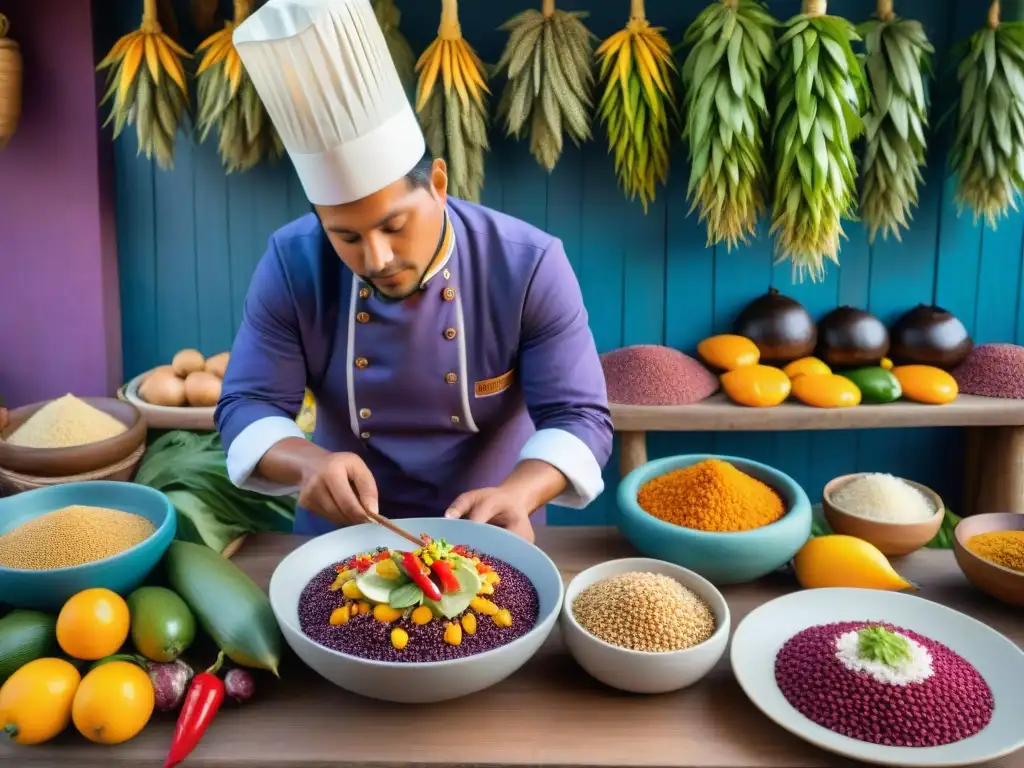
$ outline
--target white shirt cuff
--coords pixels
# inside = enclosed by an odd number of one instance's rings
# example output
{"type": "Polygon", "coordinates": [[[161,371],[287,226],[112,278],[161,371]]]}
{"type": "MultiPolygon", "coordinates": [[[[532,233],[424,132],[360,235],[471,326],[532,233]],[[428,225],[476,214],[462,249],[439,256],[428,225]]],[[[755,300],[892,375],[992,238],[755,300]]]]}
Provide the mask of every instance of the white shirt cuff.
{"type": "Polygon", "coordinates": [[[267,452],[277,443],[286,438],[297,437],[305,439],[305,434],[295,422],[285,417],[275,416],[262,418],[247,426],[232,442],[226,456],[226,466],[229,477],[236,487],[270,496],[283,496],[298,492],[298,486],[289,486],[273,482],[254,474],[257,466],[267,452]]]}
{"type": "Polygon", "coordinates": [[[562,429],[550,428],[536,431],[525,444],[519,456],[519,461],[532,459],[546,462],[560,471],[568,479],[569,485],[565,492],[549,503],[576,509],[584,508],[601,494],[604,488],[601,467],[589,447],[576,436],[562,429]]]}

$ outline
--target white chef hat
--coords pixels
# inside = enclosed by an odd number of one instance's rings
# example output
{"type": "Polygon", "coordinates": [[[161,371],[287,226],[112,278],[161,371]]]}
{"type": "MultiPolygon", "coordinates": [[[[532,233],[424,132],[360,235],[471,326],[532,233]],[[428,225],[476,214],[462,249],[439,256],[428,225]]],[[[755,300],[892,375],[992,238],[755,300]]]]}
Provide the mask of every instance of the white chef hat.
{"type": "Polygon", "coordinates": [[[286,148],[310,202],[321,205],[349,203],[375,193],[403,177],[423,158],[426,144],[369,0],[270,0],[235,29],[232,37],[238,54],[286,148]]]}

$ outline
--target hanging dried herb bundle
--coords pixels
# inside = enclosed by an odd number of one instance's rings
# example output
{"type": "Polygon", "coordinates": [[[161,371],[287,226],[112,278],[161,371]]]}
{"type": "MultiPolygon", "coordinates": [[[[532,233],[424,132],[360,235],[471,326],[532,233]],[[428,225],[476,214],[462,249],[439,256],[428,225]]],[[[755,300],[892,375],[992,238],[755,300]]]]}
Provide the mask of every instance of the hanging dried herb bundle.
{"type": "Polygon", "coordinates": [[[996,0],[990,7],[988,25],[971,36],[957,74],[961,89],[951,165],[957,177],[956,201],[961,210],[966,206],[972,210],[975,222],[983,218],[993,230],[1010,208],[1017,210],[1017,200],[1024,185],[1024,21],[1000,22],[1000,3],[996,0]]]}
{"type": "Polygon", "coordinates": [[[583,22],[586,12],[569,12],[556,9],[554,0],[544,0],[542,10],[529,9],[508,20],[501,28],[511,34],[497,66],[497,72],[506,72],[508,80],[499,105],[499,114],[504,118],[508,135],[519,138],[529,129],[531,153],[546,170],[553,171],[562,152],[564,132],[577,145],[591,138],[589,111],[593,104],[592,35],[583,22]]]}
{"type": "Polygon", "coordinates": [[[867,229],[869,242],[873,242],[880,231],[886,240],[891,235],[897,240],[901,240],[901,229],[907,228],[919,198],[918,189],[923,180],[921,169],[925,164],[928,111],[925,82],[930,70],[930,56],[934,51],[920,22],[897,17],[893,11],[893,0],[878,0],[876,16],[858,27],[858,32],[865,42],[866,74],[869,96],[864,122],[866,140],[860,201],[861,214],[867,229]]]}
{"type": "Polygon", "coordinates": [[[651,26],[646,18],[643,0],[631,0],[631,15],[626,27],[605,40],[596,51],[600,66],[599,76],[605,88],[597,110],[606,128],[620,186],[631,200],[639,196],[645,212],[655,197],[656,184],[666,184],[669,170],[669,117],[676,114],[672,78],[676,69],[670,47],[663,34],[663,28],[651,26]]]}
{"type": "Polygon", "coordinates": [[[855,216],[857,168],[851,143],[863,132],[860,111],[864,93],[864,77],[850,43],[859,39],[853,26],[845,19],[826,15],[826,0],[804,0],[802,13],[787,21],[778,43],[772,84],[776,100],[772,140],[774,184],[772,227],[778,261],[792,259],[794,280],[801,282],[808,275],[813,283],[824,277],[826,259],[837,264],[843,218],[855,216]]]}
{"type": "Polygon", "coordinates": [[[283,144],[266,111],[233,43],[233,32],[253,11],[253,0],[234,0],[234,20],[225,24],[224,28],[207,37],[197,48],[196,55],[202,56],[197,72],[198,129],[200,141],[205,141],[215,127],[218,132],[218,150],[223,166],[228,173],[249,170],[265,159],[279,159],[283,153],[283,144]]]}
{"type": "Polygon", "coordinates": [[[687,141],[691,166],[688,196],[701,221],[706,221],[708,246],[724,242],[729,250],[755,234],[758,217],[765,212],[769,184],[765,155],[771,120],[764,95],[774,55],[774,29],[779,25],[759,0],[719,0],[705,9],[687,30],[683,43],[690,48],[682,69],[687,115],[683,137],[687,141]]]}
{"type": "Polygon", "coordinates": [[[405,36],[400,32],[401,13],[393,0],[375,0],[374,7],[376,17],[384,36],[387,46],[400,78],[407,91],[411,93],[415,86],[415,55],[405,36]]]}
{"type": "Polygon", "coordinates": [[[484,154],[489,148],[487,133],[486,96],[490,92],[486,84],[484,66],[471,46],[463,39],[458,18],[457,0],[442,0],[442,15],[437,37],[423,53],[416,64],[416,70],[419,74],[416,107],[428,146],[435,157],[444,156],[448,162],[449,194],[475,202],[479,201],[484,181],[484,154]]]}
{"type": "Polygon", "coordinates": [[[115,140],[126,126],[135,126],[139,153],[156,160],[158,167],[165,170],[173,169],[174,147],[177,133],[189,108],[189,99],[182,59],[190,57],[188,53],[163,31],[158,21],[158,0],[144,0],[141,27],[121,37],[97,66],[97,70],[108,69],[107,90],[100,104],[113,100],[109,115],[103,126],[113,123],[113,133],[115,140]]]}

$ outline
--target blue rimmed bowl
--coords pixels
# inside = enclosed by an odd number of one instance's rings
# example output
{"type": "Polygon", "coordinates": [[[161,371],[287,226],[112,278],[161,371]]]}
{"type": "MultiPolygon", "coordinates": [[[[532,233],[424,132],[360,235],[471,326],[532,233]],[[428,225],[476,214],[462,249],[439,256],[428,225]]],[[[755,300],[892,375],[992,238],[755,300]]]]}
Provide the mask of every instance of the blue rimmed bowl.
{"type": "Polygon", "coordinates": [[[707,454],[687,454],[651,461],[633,470],[621,481],[618,489],[619,527],[622,534],[645,556],[666,561],[694,571],[716,585],[743,583],[758,579],[787,564],[810,536],[812,517],[811,504],[805,491],[788,475],[765,464],[738,457],[707,454]],[[686,528],[660,520],[644,511],[637,503],[638,491],[648,481],[675,470],[688,467],[709,459],[725,461],[776,490],[786,506],[786,513],[778,521],[754,530],[727,533],[709,532],[686,528]]]}
{"type": "Polygon", "coordinates": [[[0,566],[0,602],[18,608],[27,608],[57,612],[72,595],[89,588],[103,587],[125,596],[140,585],[159,563],[176,533],[176,511],[166,495],[149,487],[126,482],[104,481],[89,481],[48,487],[24,492],[0,501],[0,535],[6,534],[22,524],[49,512],[73,505],[82,505],[108,508],[141,515],[155,524],[156,530],[150,537],[131,548],[108,558],[76,566],[47,570],[22,570],[0,566]]]}

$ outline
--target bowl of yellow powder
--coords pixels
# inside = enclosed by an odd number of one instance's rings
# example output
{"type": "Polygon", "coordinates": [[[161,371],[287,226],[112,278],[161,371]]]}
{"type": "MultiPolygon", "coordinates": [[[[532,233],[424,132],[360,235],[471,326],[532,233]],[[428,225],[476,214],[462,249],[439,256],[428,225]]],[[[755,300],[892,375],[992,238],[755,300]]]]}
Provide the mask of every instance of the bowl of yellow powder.
{"type": "Polygon", "coordinates": [[[92,397],[79,398],[70,394],[50,400],[10,410],[8,424],[0,433],[0,468],[27,475],[45,477],[68,477],[108,468],[124,460],[144,443],[147,433],[147,425],[140,412],[131,404],[114,398],[92,397]]]}
{"type": "Polygon", "coordinates": [[[1014,606],[1024,607],[1024,515],[1016,513],[990,513],[964,518],[955,528],[953,546],[955,558],[963,574],[974,586],[1001,601],[1014,606]]]}
{"type": "Polygon", "coordinates": [[[163,493],[142,485],[111,481],[92,481],[54,486],[25,492],[0,500],[0,602],[19,607],[56,612],[69,597],[87,588],[103,587],[124,595],[138,587],[158,564],[176,532],[176,513],[170,501],[163,493]]]}
{"type": "Polygon", "coordinates": [[[655,460],[638,467],[623,479],[618,488],[619,530],[644,555],[690,569],[717,585],[754,581],[787,564],[810,536],[812,517],[808,495],[790,476],[768,465],[738,457],[703,454],[689,454],[655,460]]]}

